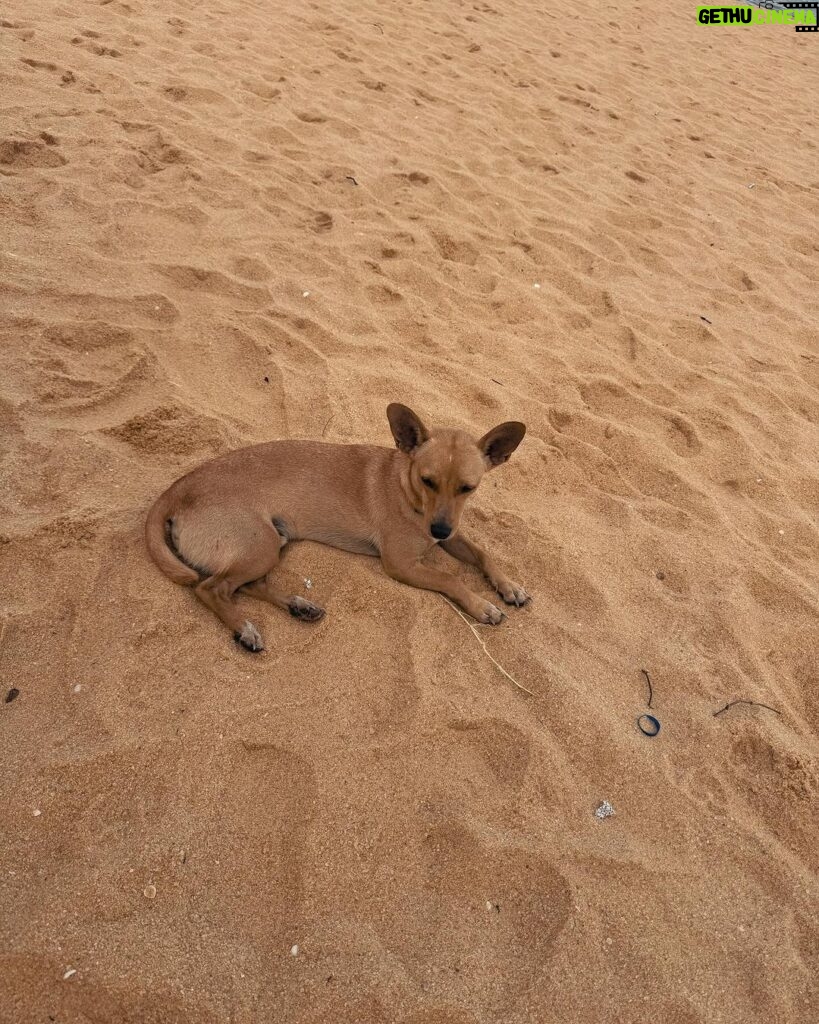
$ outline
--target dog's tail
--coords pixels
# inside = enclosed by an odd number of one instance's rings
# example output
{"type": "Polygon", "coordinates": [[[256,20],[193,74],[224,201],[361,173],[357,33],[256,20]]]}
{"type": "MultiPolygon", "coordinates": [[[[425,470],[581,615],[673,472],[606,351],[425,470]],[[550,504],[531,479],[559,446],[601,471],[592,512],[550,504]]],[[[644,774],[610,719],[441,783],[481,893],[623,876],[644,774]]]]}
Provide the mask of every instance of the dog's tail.
{"type": "Polygon", "coordinates": [[[148,550],[153,560],[166,576],[176,583],[185,586],[191,586],[200,580],[199,574],[180,560],[168,545],[168,522],[172,504],[170,498],[169,492],[165,492],[157,500],[149,512],[145,527],[145,539],[148,550]]]}

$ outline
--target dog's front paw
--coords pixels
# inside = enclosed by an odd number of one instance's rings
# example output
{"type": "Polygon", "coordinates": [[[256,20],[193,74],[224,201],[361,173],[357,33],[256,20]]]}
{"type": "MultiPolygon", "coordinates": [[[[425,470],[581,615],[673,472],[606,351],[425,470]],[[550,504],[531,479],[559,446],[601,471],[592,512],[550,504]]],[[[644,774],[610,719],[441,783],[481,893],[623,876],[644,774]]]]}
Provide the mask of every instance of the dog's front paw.
{"type": "Polygon", "coordinates": [[[476,613],[474,616],[478,622],[485,624],[497,625],[501,623],[506,616],[504,612],[489,602],[482,602],[480,608],[476,608],[476,613]]]}
{"type": "Polygon", "coordinates": [[[495,583],[495,588],[506,603],[513,606],[521,607],[531,601],[531,596],[519,585],[509,580],[504,579],[495,583]]]}

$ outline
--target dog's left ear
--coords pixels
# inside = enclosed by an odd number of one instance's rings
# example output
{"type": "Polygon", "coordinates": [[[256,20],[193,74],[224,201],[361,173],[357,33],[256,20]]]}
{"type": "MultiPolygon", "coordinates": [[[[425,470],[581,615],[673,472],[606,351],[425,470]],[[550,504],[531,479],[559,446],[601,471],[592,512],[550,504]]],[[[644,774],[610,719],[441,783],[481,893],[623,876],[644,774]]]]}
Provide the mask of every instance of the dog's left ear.
{"type": "Polygon", "coordinates": [[[525,424],[515,421],[510,421],[501,424],[492,429],[477,442],[477,446],[487,462],[490,469],[506,462],[521,442],[526,432],[525,424]]]}
{"type": "Polygon", "coordinates": [[[392,433],[398,448],[409,456],[429,438],[429,433],[418,416],[406,406],[399,403],[391,403],[387,408],[387,415],[392,433]]]}

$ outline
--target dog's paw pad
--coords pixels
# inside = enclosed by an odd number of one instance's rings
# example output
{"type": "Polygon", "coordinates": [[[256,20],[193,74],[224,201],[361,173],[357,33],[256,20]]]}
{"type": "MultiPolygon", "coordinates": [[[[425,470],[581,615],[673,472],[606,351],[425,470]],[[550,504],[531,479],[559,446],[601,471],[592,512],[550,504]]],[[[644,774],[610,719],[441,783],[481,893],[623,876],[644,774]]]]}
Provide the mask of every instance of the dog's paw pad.
{"type": "Polygon", "coordinates": [[[290,601],[288,607],[291,615],[304,621],[315,622],[319,621],[325,616],[325,610],[311,602],[299,596],[295,596],[290,601]]]}
{"type": "Polygon", "coordinates": [[[253,653],[257,653],[264,650],[264,644],[260,634],[254,625],[247,620],[243,626],[242,630],[235,633],[234,638],[237,643],[245,649],[253,653]]]}
{"type": "Polygon", "coordinates": [[[482,613],[476,617],[478,621],[484,624],[499,625],[507,615],[498,608],[487,601],[482,613]]]}
{"type": "Polygon", "coordinates": [[[499,584],[495,587],[506,604],[521,607],[531,601],[531,597],[520,585],[510,582],[506,582],[499,584]]]}

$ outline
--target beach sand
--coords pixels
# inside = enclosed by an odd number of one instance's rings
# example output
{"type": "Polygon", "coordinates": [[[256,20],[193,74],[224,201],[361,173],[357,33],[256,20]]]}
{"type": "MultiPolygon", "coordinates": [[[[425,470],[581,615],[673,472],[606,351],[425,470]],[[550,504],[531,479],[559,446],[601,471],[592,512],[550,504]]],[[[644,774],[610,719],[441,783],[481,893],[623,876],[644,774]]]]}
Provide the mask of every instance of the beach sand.
{"type": "MultiPolygon", "coordinates": [[[[543,8],[510,0],[438,4],[12,0],[0,20],[0,435],[1,701],[2,778],[0,1020],[17,1024],[262,1024],[523,1024],[527,1022],[815,1022],[818,978],[819,636],[819,136],[810,99],[819,85],[819,38],[784,27],[698,26],[693,6],[651,2],[543,8]],[[384,411],[390,400],[408,403],[428,421],[481,433],[506,418],[526,421],[529,434],[511,462],[485,480],[464,522],[536,600],[479,639],[530,696],[499,673],[466,623],[439,597],[388,580],[377,561],[306,543],[288,552],[285,569],[329,614],[312,627],[244,597],[269,646],[258,658],[239,651],[215,617],[150,563],[141,536],[147,506],[176,477],[217,452],[277,437],[392,444],[384,411]],[[648,701],[647,670],[662,733],[649,740],[635,726],[648,701]],[[606,799],[617,813],[602,821],[593,812],[606,799]]],[[[451,566],[486,594],[473,571],[451,566]]]]}

